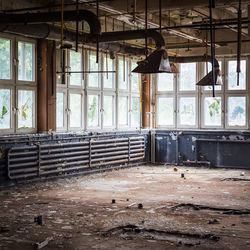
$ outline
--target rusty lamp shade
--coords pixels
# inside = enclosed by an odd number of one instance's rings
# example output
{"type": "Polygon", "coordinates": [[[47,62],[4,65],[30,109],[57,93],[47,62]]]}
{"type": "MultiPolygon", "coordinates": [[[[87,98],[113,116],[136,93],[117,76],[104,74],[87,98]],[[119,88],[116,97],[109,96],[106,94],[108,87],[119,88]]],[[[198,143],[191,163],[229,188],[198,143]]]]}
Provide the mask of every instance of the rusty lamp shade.
{"type": "Polygon", "coordinates": [[[138,73],[148,74],[157,73],[172,73],[171,68],[171,67],[167,53],[167,51],[163,48],[156,50],[149,55],[148,58],[142,61],[138,62],[138,66],[131,72],[138,73]]]}
{"type": "MultiPolygon", "coordinates": [[[[203,86],[212,86],[212,71],[210,71],[207,75],[202,78],[196,85],[203,86]]],[[[219,69],[215,69],[215,85],[220,85],[224,84],[222,83],[222,79],[221,74],[219,69]]]]}

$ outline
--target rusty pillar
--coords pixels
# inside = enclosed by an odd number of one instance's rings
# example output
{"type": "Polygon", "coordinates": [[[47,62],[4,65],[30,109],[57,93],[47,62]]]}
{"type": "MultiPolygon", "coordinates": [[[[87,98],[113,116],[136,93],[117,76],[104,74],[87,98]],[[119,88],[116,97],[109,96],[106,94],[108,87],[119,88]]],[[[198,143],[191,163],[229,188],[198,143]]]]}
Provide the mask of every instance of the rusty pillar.
{"type": "Polygon", "coordinates": [[[54,42],[40,39],[42,40],[38,40],[38,132],[47,132],[51,130],[54,131],[56,130],[56,86],[55,81],[56,83],[55,72],[56,72],[55,67],[55,55],[54,42]]]}
{"type": "Polygon", "coordinates": [[[142,128],[150,128],[151,126],[151,89],[151,85],[152,79],[151,74],[146,74],[142,76],[142,128]]]}

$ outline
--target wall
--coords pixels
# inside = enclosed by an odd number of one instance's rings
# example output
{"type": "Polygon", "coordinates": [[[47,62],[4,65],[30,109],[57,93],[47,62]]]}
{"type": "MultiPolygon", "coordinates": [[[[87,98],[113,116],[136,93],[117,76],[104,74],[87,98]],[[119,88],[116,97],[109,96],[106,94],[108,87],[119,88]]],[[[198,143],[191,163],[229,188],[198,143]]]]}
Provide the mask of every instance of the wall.
{"type": "Polygon", "coordinates": [[[157,130],[151,132],[152,143],[153,148],[152,161],[159,163],[182,164],[190,165],[192,162],[192,165],[203,165],[214,167],[243,168],[250,169],[250,131],[243,131],[245,132],[237,131],[191,131],[185,130],[181,131],[177,130],[157,130]]]}

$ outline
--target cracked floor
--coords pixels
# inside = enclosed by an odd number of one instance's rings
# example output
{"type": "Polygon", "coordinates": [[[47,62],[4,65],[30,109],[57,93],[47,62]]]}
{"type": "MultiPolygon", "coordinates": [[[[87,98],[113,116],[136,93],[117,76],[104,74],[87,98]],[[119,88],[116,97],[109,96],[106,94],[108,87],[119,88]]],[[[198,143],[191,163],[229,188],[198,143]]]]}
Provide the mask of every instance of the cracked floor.
{"type": "Polygon", "coordinates": [[[44,182],[29,184],[7,189],[0,191],[0,249],[34,249],[36,243],[43,243],[48,240],[43,249],[191,249],[250,249],[250,170],[209,169],[205,168],[162,166],[142,166],[133,168],[93,175],[60,179],[44,182]],[[36,216],[42,216],[42,225],[33,221],[36,216]],[[138,209],[138,204],[142,204],[142,208],[138,209]]]}

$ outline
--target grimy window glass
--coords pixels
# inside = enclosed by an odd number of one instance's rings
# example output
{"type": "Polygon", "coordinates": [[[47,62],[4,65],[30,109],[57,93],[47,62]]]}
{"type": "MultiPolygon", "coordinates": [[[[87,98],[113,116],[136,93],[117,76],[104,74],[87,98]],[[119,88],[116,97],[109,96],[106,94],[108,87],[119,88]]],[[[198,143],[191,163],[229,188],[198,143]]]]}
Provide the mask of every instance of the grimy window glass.
{"type": "Polygon", "coordinates": [[[0,79],[11,79],[11,41],[7,39],[0,38],[0,79]]]}
{"type": "Polygon", "coordinates": [[[10,123],[11,119],[11,93],[10,89],[0,89],[0,129],[10,129],[11,125],[10,123]]]}

